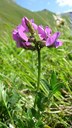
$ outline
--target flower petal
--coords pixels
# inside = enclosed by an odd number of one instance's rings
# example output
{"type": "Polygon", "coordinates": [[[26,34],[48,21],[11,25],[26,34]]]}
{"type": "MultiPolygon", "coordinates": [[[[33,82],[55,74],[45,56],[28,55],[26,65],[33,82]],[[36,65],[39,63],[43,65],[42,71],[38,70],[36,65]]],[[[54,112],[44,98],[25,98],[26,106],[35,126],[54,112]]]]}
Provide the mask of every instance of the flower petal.
{"type": "Polygon", "coordinates": [[[23,26],[22,25],[18,28],[18,32],[21,39],[25,41],[28,41],[28,38],[24,32],[24,30],[25,30],[23,26]]]}
{"type": "Polygon", "coordinates": [[[32,25],[35,31],[36,29],[37,31],[38,26],[34,23],[32,23],[32,25]]]}
{"type": "Polygon", "coordinates": [[[59,40],[57,40],[54,44],[54,45],[57,49],[60,45],[61,47],[63,43],[59,40]]]}
{"type": "Polygon", "coordinates": [[[34,23],[34,19],[29,20],[32,22],[30,23],[34,23]]]}
{"type": "Polygon", "coordinates": [[[29,20],[27,19],[29,18],[26,17],[22,18],[22,24],[25,29],[25,32],[29,32],[28,28],[26,24],[26,22],[29,20]]]}
{"type": "Polygon", "coordinates": [[[14,28],[12,35],[13,33],[13,39],[16,41],[20,40],[19,39],[18,31],[15,29],[14,28]]]}
{"type": "Polygon", "coordinates": [[[17,26],[17,30],[22,29],[20,30],[25,31],[25,28],[20,24],[21,25],[17,26]]]}
{"type": "Polygon", "coordinates": [[[29,42],[24,42],[20,40],[20,41],[17,42],[17,47],[19,47],[26,48],[31,46],[31,43],[29,42]]]}
{"type": "Polygon", "coordinates": [[[60,35],[60,32],[57,32],[55,33],[51,36],[48,38],[47,37],[46,46],[50,46],[54,44],[55,41],[56,43],[56,41],[60,35]]]}
{"type": "Polygon", "coordinates": [[[42,25],[38,26],[38,33],[41,38],[42,39],[46,39],[46,34],[42,26],[40,26],[42,25]]]}
{"type": "Polygon", "coordinates": [[[52,31],[47,25],[45,28],[45,32],[48,37],[52,32],[52,31]]]}
{"type": "Polygon", "coordinates": [[[29,42],[25,42],[25,44],[27,47],[31,46],[31,43],[29,42]]]}

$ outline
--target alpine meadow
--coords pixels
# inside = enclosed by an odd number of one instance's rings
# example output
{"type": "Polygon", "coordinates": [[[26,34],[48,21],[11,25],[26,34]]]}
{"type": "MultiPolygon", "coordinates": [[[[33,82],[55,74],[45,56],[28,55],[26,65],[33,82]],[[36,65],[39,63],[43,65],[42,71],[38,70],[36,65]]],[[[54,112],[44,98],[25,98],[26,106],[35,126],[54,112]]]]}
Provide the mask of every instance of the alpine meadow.
{"type": "Polygon", "coordinates": [[[62,13],[58,15],[46,9],[39,11],[31,11],[25,8],[23,8],[18,5],[12,0],[0,0],[0,128],[72,128],[72,12],[62,13]]]}

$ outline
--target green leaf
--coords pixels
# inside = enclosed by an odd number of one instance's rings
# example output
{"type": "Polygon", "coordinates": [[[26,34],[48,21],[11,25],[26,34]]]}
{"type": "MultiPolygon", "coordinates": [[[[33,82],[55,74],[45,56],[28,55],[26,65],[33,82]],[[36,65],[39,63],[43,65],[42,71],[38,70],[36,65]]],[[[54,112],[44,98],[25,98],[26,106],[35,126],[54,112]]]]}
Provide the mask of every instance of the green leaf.
{"type": "Polygon", "coordinates": [[[57,79],[56,72],[53,71],[51,75],[50,84],[52,91],[54,89],[57,84],[57,79]]]}
{"type": "Polygon", "coordinates": [[[50,86],[47,80],[43,79],[41,79],[41,86],[40,86],[43,92],[48,96],[49,92],[50,86]]]}

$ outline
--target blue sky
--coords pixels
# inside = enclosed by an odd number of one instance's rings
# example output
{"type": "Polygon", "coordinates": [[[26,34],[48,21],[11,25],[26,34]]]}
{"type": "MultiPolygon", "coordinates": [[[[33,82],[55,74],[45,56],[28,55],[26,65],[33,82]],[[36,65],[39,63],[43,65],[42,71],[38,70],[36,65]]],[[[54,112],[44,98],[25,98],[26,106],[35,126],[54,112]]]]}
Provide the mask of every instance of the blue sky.
{"type": "Polygon", "coordinates": [[[47,9],[51,11],[56,13],[60,13],[70,11],[72,11],[72,0],[16,0],[16,3],[23,7],[28,9],[32,11],[36,11],[40,10],[47,9]]]}

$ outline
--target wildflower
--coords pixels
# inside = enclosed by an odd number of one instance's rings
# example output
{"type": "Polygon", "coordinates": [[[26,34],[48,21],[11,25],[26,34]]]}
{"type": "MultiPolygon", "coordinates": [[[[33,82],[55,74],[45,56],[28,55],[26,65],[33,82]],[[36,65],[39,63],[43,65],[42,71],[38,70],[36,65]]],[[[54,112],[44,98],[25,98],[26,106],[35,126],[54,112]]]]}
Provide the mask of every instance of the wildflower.
{"type": "Polygon", "coordinates": [[[38,33],[40,37],[40,39],[44,41],[45,40],[46,41],[45,45],[48,47],[52,46],[50,47],[56,47],[57,48],[62,45],[62,42],[60,40],[56,40],[59,38],[60,34],[60,32],[57,32],[52,35],[52,30],[47,26],[46,25],[45,30],[42,26],[38,26],[38,33]]]}
{"type": "Polygon", "coordinates": [[[24,33],[25,29],[22,25],[19,25],[15,30],[14,28],[13,35],[13,39],[17,42],[17,46],[20,47],[26,48],[30,46],[31,45],[29,41],[28,43],[28,38],[26,34],[24,33]]]}
{"type": "Polygon", "coordinates": [[[34,30],[36,30],[37,29],[37,25],[34,23],[33,19],[29,20],[25,17],[22,20],[22,24],[20,24],[19,26],[16,27],[16,29],[13,30],[13,39],[17,42],[17,45],[18,47],[22,47],[22,48],[29,49],[29,50],[35,50],[35,47],[31,45],[31,42],[28,41],[32,39],[30,39],[32,34],[33,35],[34,34],[34,30]],[[29,35],[26,34],[29,33],[29,35]],[[30,35],[30,36],[29,36],[30,35]]]}
{"type": "Polygon", "coordinates": [[[38,26],[35,24],[33,19],[30,20],[26,17],[25,16],[22,20],[22,23],[13,30],[13,38],[16,42],[18,47],[20,47],[31,50],[37,50],[39,46],[40,49],[45,46],[50,47],[55,47],[57,48],[62,45],[62,42],[59,40],[58,39],[60,35],[60,32],[55,32],[57,33],[52,34],[52,31],[47,25],[44,29],[43,26],[40,25],[38,26]]]}
{"type": "Polygon", "coordinates": [[[57,27],[59,27],[64,26],[65,22],[65,21],[62,17],[57,15],[58,16],[54,15],[53,15],[56,22],[57,27]]]}
{"type": "Polygon", "coordinates": [[[11,124],[9,124],[9,128],[16,128],[11,124]]]}
{"type": "Polygon", "coordinates": [[[40,37],[40,39],[45,40],[49,37],[52,31],[47,25],[44,30],[43,26],[39,25],[38,28],[38,33],[40,37]]]}
{"type": "Polygon", "coordinates": [[[47,47],[52,46],[58,48],[60,46],[62,46],[62,42],[59,40],[58,39],[59,35],[60,37],[60,32],[57,32],[55,33],[48,38],[47,37],[46,44],[47,47]]]}

